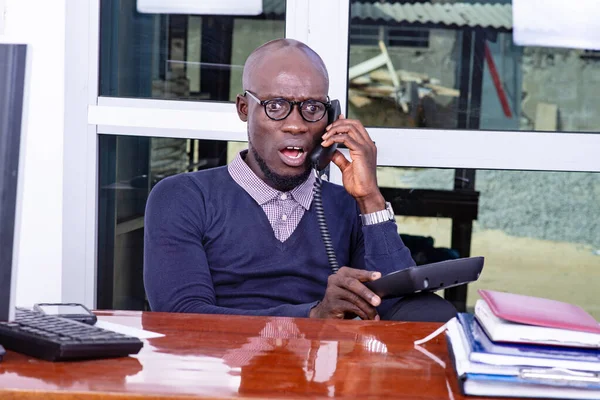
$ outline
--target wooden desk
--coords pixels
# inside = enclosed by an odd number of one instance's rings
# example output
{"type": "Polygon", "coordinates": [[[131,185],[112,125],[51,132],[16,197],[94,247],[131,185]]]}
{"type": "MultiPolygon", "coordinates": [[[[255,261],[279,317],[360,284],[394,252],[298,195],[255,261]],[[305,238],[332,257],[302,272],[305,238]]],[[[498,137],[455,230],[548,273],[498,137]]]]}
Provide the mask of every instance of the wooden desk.
{"type": "Polygon", "coordinates": [[[441,325],[433,323],[416,323],[324,320],[127,312],[98,312],[100,319],[166,334],[162,338],[149,339],[138,356],[115,359],[62,363],[46,362],[8,351],[0,366],[0,396],[1,400],[38,398],[46,400],[85,399],[163,398],[167,396],[186,398],[193,395],[204,398],[272,398],[325,397],[385,399],[463,399],[458,391],[448,358],[445,338],[441,335],[424,345],[423,349],[438,357],[448,365],[445,369],[424,353],[414,348],[413,341],[426,336],[441,325]]]}

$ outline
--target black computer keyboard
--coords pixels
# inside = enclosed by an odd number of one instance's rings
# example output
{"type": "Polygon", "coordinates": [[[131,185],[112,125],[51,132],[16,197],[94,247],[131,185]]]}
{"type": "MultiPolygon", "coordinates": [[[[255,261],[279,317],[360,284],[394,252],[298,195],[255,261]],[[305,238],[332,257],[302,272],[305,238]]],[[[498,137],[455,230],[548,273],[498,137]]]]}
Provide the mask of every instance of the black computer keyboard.
{"type": "Polygon", "coordinates": [[[6,349],[25,354],[38,358],[51,361],[61,361],[102,358],[119,357],[138,353],[144,343],[135,337],[125,335],[71,320],[54,316],[50,316],[37,312],[17,308],[14,322],[0,322],[0,342],[6,349]]]}

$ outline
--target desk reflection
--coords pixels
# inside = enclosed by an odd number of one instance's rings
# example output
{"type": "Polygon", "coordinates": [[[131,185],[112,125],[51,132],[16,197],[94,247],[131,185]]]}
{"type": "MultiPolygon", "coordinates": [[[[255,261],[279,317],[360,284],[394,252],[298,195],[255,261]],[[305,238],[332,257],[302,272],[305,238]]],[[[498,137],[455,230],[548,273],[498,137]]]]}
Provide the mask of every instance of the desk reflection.
{"type": "Polygon", "coordinates": [[[142,365],[136,358],[128,357],[112,359],[70,362],[49,362],[30,358],[27,362],[13,362],[27,359],[23,355],[10,352],[0,366],[0,387],[9,387],[3,383],[9,382],[13,385],[21,381],[29,386],[33,386],[41,388],[49,388],[63,390],[67,389],[88,390],[92,391],[98,388],[113,387],[123,387],[128,377],[136,374],[142,371],[142,365]]]}
{"type": "MultiPolygon", "coordinates": [[[[444,375],[444,369],[424,353],[417,351],[412,345],[412,341],[398,340],[398,335],[407,335],[402,323],[382,326],[377,323],[345,321],[323,321],[318,324],[300,319],[282,318],[259,319],[260,324],[250,323],[238,334],[219,335],[231,328],[218,323],[205,327],[195,327],[193,338],[194,347],[186,345],[183,340],[175,345],[169,336],[149,340],[155,352],[165,358],[164,362],[181,363],[181,357],[195,359],[195,365],[180,366],[189,377],[207,382],[230,390],[228,394],[263,396],[275,392],[282,392],[315,396],[365,396],[371,393],[385,391],[391,396],[398,387],[403,387],[403,395],[419,396],[425,388],[431,389],[432,384],[440,386],[437,390],[447,393],[444,380],[432,380],[432,375],[444,375]]],[[[158,331],[151,318],[151,313],[146,313],[141,321],[145,329],[158,331]]],[[[144,358],[142,353],[140,359],[144,365],[144,358]]]]}

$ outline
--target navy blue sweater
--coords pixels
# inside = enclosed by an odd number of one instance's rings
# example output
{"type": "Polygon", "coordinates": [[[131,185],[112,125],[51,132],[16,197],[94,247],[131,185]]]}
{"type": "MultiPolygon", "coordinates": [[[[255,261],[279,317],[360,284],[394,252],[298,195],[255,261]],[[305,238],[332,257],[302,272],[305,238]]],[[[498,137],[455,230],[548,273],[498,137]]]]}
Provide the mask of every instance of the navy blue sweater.
{"type": "MultiPolygon", "coordinates": [[[[152,311],[307,317],[312,307],[324,296],[330,269],[318,226],[313,204],[305,213],[293,234],[283,243],[276,239],[272,228],[262,208],[231,177],[226,167],[177,175],[164,179],[155,186],[148,199],[145,218],[144,267],[144,283],[152,311]]],[[[323,181],[322,194],[327,223],[340,266],[379,271],[385,274],[414,265],[409,251],[401,241],[394,221],[362,227],[356,201],[340,186],[323,181]]],[[[380,315],[392,304],[387,299],[379,308],[380,315]]]]}

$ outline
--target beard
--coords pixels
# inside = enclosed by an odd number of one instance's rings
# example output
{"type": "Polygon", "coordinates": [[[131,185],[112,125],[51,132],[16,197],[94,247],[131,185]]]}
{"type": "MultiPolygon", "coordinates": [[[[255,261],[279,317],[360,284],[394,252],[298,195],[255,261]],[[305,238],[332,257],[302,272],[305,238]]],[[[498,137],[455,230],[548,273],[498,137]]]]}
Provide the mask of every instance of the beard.
{"type": "Polygon", "coordinates": [[[282,175],[278,174],[269,168],[266,162],[256,151],[250,142],[250,150],[252,153],[266,179],[266,183],[277,190],[284,192],[288,192],[301,184],[305,182],[311,172],[311,168],[307,165],[305,166],[305,170],[297,175],[282,175]]]}

